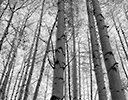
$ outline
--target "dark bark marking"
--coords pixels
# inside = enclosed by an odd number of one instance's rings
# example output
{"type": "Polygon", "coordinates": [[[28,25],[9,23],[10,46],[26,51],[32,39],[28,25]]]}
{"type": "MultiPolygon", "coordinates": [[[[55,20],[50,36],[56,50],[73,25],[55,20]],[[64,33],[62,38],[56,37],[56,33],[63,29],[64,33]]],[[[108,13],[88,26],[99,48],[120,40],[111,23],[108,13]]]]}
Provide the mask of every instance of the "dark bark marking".
{"type": "Polygon", "coordinates": [[[51,99],[49,100],[59,100],[59,97],[52,95],[51,99]]]}
{"type": "Polygon", "coordinates": [[[94,27],[92,26],[90,26],[90,29],[94,27]]]}
{"type": "MultiPolygon", "coordinates": [[[[105,55],[104,53],[104,57],[108,55],[108,54],[113,56],[113,53],[114,52],[111,51],[107,52],[105,55]]],[[[106,57],[105,59],[107,59],[106,57]]]]}
{"type": "Polygon", "coordinates": [[[115,66],[119,63],[115,62],[110,68],[108,71],[108,73],[112,70],[116,72],[117,72],[117,67],[119,66],[115,66]]]}
{"type": "Polygon", "coordinates": [[[62,66],[63,70],[65,70],[65,65],[66,66],[65,62],[62,62],[62,63],[64,66],[63,68],[62,66]]]}
{"type": "Polygon", "coordinates": [[[101,13],[97,15],[98,16],[96,17],[101,16],[102,20],[105,19],[103,15],[101,13]]]}
{"type": "Polygon", "coordinates": [[[95,9],[93,9],[93,13],[95,16],[95,9]]]}
{"type": "Polygon", "coordinates": [[[59,60],[58,59],[55,61],[55,65],[58,64],[59,64],[59,60]]]}
{"type": "Polygon", "coordinates": [[[76,97],[74,97],[73,100],[76,100],[76,97]]]}
{"type": "Polygon", "coordinates": [[[96,67],[100,66],[98,65],[100,64],[96,64],[95,66],[94,64],[94,72],[96,69],[96,67]]]}
{"type": "Polygon", "coordinates": [[[107,28],[106,29],[110,27],[106,25],[105,26],[104,24],[103,29],[107,28]]]}
{"type": "Polygon", "coordinates": [[[61,77],[59,77],[59,80],[63,80],[63,78],[61,77]]]}
{"type": "Polygon", "coordinates": [[[61,40],[62,38],[66,40],[66,35],[64,33],[62,36],[57,39],[57,41],[61,40]]]}
{"type": "Polygon", "coordinates": [[[55,50],[55,52],[59,52],[60,54],[62,52],[65,57],[65,53],[63,49],[61,46],[55,50]],[[61,52],[60,51],[61,51],[61,52]]]}
{"type": "Polygon", "coordinates": [[[96,57],[94,53],[96,52],[99,52],[99,50],[94,50],[93,52],[93,58],[97,58],[96,57]]]}

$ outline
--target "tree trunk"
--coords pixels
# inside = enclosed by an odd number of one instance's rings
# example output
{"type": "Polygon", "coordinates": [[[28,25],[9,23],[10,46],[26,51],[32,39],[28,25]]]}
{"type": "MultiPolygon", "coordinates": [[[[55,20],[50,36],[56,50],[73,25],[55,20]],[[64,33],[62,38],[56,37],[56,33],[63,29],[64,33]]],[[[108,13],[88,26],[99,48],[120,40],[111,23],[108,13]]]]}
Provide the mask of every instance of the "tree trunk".
{"type": "Polygon", "coordinates": [[[127,79],[128,79],[127,71],[126,71],[123,60],[119,51],[118,45],[117,44],[117,40],[116,42],[116,46],[117,52],[119,56],[121,63],[123,69],[127,79]]]}
{"type": "Polygon", "coordinates": [[[73,76],[72,74],[73,80],[73,100],[78,100],[78,93],[77,95],[78,91],[77,87],[78,89],[77,84],[77,68],[76,55],[76,45],[75,47],[76,43],[75,36],[76,36],[75,32],[74,19],[74,11],[73,4],[73,0],[70,0],[69,4],[70,2],[70,7],[71,11],[70,9],[71,13],[70,11],[71,15],[71,19],[70,17],[71,23],[71,25],[72,33],[71,33],[73,37],[73,55],[72,68],[72,72],[73,76]]]}
{"type": "Polygon", "coordinates": [[[107,30],[107,26],[105,25],[104,18],[101,12],[100,5],[99,7],[99,2],[96,0],[92,0],[92,2],[94,10],[93,9],[94,13],[96,19],[99,32],[101,45],[103,53],[105,63],[106,67],[109,80],[110,89],[112,97],[112,100],[126,100],[122,86],[120,77],[118,69],[118,65],[116,61],[115,60],[114,55],[112,51],[111,44],[110,46],[109,38],[107,30]]]}
{"type": "Polygon", "coordinates": [[[89,24],[90,36],[91,40],[92,52],[93,61],[94,65],[94,69],[96,77],[97,84],[99,96],[99,100],[107,100],[106,88],[105,85],[103,73],[101,63],[99,50],[99,46],[96,34],[95,24],[93,14],[91,7],[90,5],[89,7],[90,4],[88,0],[86,1],[87,7],[88,16],[89,24]]]}
{"type": "Polygon", "coordinates": [[[112,13],[112,19],[114,23],[115,28],[117,32],[121,45],[126,57],[126,58],[128,62],[128,55],[126,49],[125,51],[125,47],[122,40],[119,30],[116,24],[116,22],[112,13]]]}
{"type": "Polygon", "coordinates": [[[69,49],[67,41],[67,38],[66,40],[66,48],[67,60],[68,73],[68,88],[69,100],[71,100],[71,78],[70,75],[71,77],[70,70],[70,66],[69,61],[70,63],[69,58],[69,49]]]}
{"type": "MultiPolygon", "coordinates": [[[[57,18],[57,17],[56,15],[55,21],[51,30],[50,35],[48,39],[46,50],[44,56],[41,68],[40,73],[40,74],[36,87],[34,94],[33,100],[36,100],[38,95],[39,88],[42,80],[43,73],[45,65],[45,63],[48,52],[50,44],[50,43],[52,36],[53,31],[56,24],[57,18]]],[[[44,1],[45,1],[46,0],[44,0],[44,1]]],[[[54,54],[53,53],[53,55],[54,55],[54,54]]]]}
{"type": "Polygon", "coordinates": [[[81,84],[82,86],[81,81],[81,67],[80,60],[81,62],[80,55],[80,42],[79,40],[78,47],[78,62],[79,74],[79,100],[83,99],[80,97],[82,96],[81,93],[81,84]]]}
{"type": "Polygon", "coordinates": [[[62,100],[63,98],[63,82],[64,84],[63,74],[65,67],[65,43],[66,37],[64,32],[65,28],[64,21],[64,1],[62,0],[58,0],[58,19],[57,30],[56,39],[56,43],[55,58],[55,62],[54,73],[53,82],[53,86],[51,100],[62,100]]]}

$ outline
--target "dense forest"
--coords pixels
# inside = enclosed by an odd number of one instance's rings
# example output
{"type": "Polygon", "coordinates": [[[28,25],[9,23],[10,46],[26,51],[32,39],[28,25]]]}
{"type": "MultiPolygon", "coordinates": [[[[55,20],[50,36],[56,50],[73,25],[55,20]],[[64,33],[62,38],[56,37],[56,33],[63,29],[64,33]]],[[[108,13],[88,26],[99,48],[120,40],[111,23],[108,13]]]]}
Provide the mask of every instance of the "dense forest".
{"type": "Polygon", "coordinates": [[[0,100],[128,100],[128,0],[0,0],[0,100]]]}

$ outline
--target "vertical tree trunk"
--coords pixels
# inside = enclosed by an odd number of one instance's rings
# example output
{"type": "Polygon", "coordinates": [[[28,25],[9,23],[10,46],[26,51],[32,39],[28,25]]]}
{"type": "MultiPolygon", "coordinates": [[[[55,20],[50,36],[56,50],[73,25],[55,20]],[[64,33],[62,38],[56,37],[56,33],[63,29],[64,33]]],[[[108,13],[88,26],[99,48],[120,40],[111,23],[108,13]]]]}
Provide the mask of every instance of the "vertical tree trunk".
{"type": "Polygon", "coordinates": [[[119,30],[116,24],[116,22],[112,13],[112,19],[114,23],[115,28],[117,32],[121,45],[126,57],[126,58],[128,62],[128,55],[126,49],[125,51],[125,47],[122,40],[119,30]]]}
{"type": "Polygon", "coordinates": [[[116,42],[116,46],[117,52],[119,56],[121,63],[123,69],[127,79],[128,79],[128,77],[124,64],[123,60],[119,51],[118,45],[117,44],[117,40],[116,42]]]}
{"type": "Polygon", "coordinates": [[[70,75],[71,77],[70,70],[69,57],[69,49],[67,41],[67,38],[66,41],[66,48],[67,60],[68,73],[68,88],[69,100],[71,100],[71,80],[70,77],[71,79],[70,75]]]}
{"type": "Polygon", "coordinates": [[[89,52],[89,61],[90,73],[90,96],[91,100],[93,100],[93,89],[92,76],[92,66],[91,53],[90,43],[88,33],[87,31],[88,44],[89,52]]]}
{"type": "Polygon", "coordinates": [[[48,89],[49,83],[49,79],[50,73],[49,75],[50,70],[48,66],[48,68],[47,71],[48,69],[47,74],[47,79],[46,84],[46,88],[44,96],[44,100],[46,100],[47,96],[48,89]]]}
{"type": "Polygon", "coordinates": [[[65,72],[67,72],[66,68],[64,73],[65,75],[64,74],[65,80],[65,87],[64,92],[65,90],[64,96],[65,100],[67,100],[67,73],[65,72]]]}
{"type": "MultiPolygon", "coordinates": [[[[78,62],[79,74],[79,100],[83,99],[80,97],[82,96],[81,93],[81,84],[82,86],[81,81],[81,67],[80,60],[81,62],[80,55],[80,43],[78,43],[78,62]]],[[[80,42],[80,41],[79,40],[79,42],[80,42]]]]}
{"type": "Polygon", "coordinates": [[[15,64],[15,60],[14,63],[12,67],[12,71],[9,79],[8,86],[6,90],[6,94],[5,98],[7,99],[4,100],[8,100],[8,96],[10,91],[10,88],[13,76],[15,64]]]}
{"type": "MultiPolygon", "coordinates": [[[[44,56],[41,68],[40,73],[40,74],[36,87],[34,94],[33,100],[36,100],[38,95],[39,88],[42,80],[43,73],[45,65],[45,63],[48,52],[50,44],[50,43],[52,36],[53,31],[56,24],[58,14],[55,19],[55,21],[51,30],[50,35],[48,39],[46,50],[44,56]]],[[[44,0],[44,1],[45,1],[46,0],[44,0]]],[[[53,53],[53,55],[54,55],[54,54],[53,53]]]]}
{"type": "Polygon", "coordinates": [[[125,33],[123,30],[122,26],[119,20],[119,17],[118,20],[119,26],[121,30],[121,32],[122,34],[127,47],[128,50],[128,43],[126,38],[125,33]]]}
{"type": "Polygon", "coordinates": [[[75,37],[75,32],[74,19],[74,11],[73,4],[73,0],[70,0],[70,5],[71,9],[70,7],[71,11],[70,14],[71,12],[71,20],[70,18],[71,22],[72,33],[73,39],[73,56],[72,67],[73,71],[72,69],[73,76],[72,74],[73,80],[73,100],[78,100],[78,96],[77,92],[78,94],[77,83],[77,69],[76,56],[76,45],[75,47],[76,43],[75,40],[76,42],[75,37]]]}
{"type": "Polygon", "coordinates": [[[94,69],[96,77],[97,84],[99,96],[99,100],[107,100],[106,88],[105,85],[103,73],[101,63],[99,50],[99,46],[96,34],[95,24],[93,14],[92,9],[90,5],[91,5],[89,2],[89,0],[86,0],[87,8],[88,16],[89,24],[90,36],[91,40],[92,52],[93,61],[94,65],[94,69]]]}
{"type": "Polygon", "coordinates": [[[54,73],[53,82],[53,86],[51,100],[62,100],[63,98],[63,85],[64,81],[63,78],[63,74],[65,67],[65,43],[66,37],[64,32],[65,28],[64,21],[64,1],[62,0],[58,0],[58,19],[57,30],[56,39],[56,43],[55,58],[55,64],[54,73]]]}
{"type": "Polygon", "coordinates": [[[112,97],[112,100],[126,100],[122,86],[120,77],[118,69],[118,65],[116,61],[115,60],[114,55],[112,51],[111,44],[110,46],[109,38],[107,30],[107,26],[105,25],[104,18],[101,12],[100,5],[99,7],[99,2],[96,0],[92,0],[92,2],[94,10],[93,9],[94,13],[96,19],[99,32],[101,45],[103,53],[105,63],[106,67],[109,80],[110,89],[112,97]]]}
{"type": "MultiPolygon", "coordinates": [[[[23,59],[21,66],[21,67],[17,74],[14,84],[13,88],[10,99],[11,100],[13,99],[13,96],[17,85],[19,76],[21,72],[24,67],[23,64],[24,64],[24,60],[23,59]]],[[[25,57],[24,58],[25,60],[25,57]]]]}

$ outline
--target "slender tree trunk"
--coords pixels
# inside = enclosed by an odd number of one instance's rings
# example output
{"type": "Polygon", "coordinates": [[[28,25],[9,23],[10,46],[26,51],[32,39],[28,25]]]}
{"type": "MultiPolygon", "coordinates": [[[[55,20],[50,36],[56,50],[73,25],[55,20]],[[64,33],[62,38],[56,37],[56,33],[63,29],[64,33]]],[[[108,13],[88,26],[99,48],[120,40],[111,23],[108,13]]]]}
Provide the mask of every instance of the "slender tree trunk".
{"type": "Polygon", "coordinates": [[[63,98],[63,85],[64,81],[63,78],[63,74],[65,67],[65,45],[66,37],[64,32],[65,28],[64,21],[64,1],[62,0],[58,0],[58,21],[57,28],[56,41],[55,59],[56,57],[55,61],[54,74],[53,80],[53,84],[52,95],[51,100],[62,100],[63,98]]]}
{"type": "Polygon", "coordinates": [[[123,60],[119,51],[118,45],[117,44],[117,40],[116,42],[116,48],[120,59],[121,63],[123,69],[127,79],[128,79],[128,77],[124,64],[123,60]]]}
{"type": "MultiPolygon", "coordinates": [[[[28,78],[25,89],[24,93],[23,100],[27,100],[29,92],[29,88],[31,81],[32,76],[34,68],[34,66],[36,58],[37,50],[39,41],[39,37],[41,32],[40,33],[41,29],[42,18],[42,14],[39,21],[39,26],[36,28],[38,29],[37,32],[37,36],[35,44],[35,49],[33,54],[31,67],[29,73],[28,78]]],[[[38,25],[38,24],[37,23],[37,25],[38,25]]],[[[19,98],[19,100],[20,100],[20,99],[19,98]]]]}
{"type": "Polygon", "coordinates": [[[89,60],[90,72],[90,96],[91,100],[93,100],[93,89],[92,76],[92,66],[91,53],[90,43],[88,33],[87,31],[88,44],[89,52],[89,60]]]}
{"type": "Polygon", "coordinates": [[[6,89],[6,94],[5,98],[7,99],[4,100],[8,100],[8,96],[10,91],[10,88],[13,76],[15,64],[15,60],[14,63],[12,67],[12,71],[10,77],[8,84],[7,91],[6,89]]]}
{"type": "Polygon", "coordinates": [[[89,89],[88,77],[88,73],[86,73],[86,80],[87,92],[87,100],[90,100],[89,89]]]}
{"type": "Polygon", "coordinates": [[[126,49],[125,51],[125,47],[122,40],[119,30],[117,26],[113,15],[112,16],[112,17],[114,24],[116,30],[120,41],[122,47],[126,57],[126,58],[128,62],[128,55],[126,49]]]}
{"type": "MultiPolygon", "coordinates": [[[[82,96],[81,93],[81,67],[80,60],[81,62],[80,55],[80,43],[78,43],[78,62],[79,74],[79,100],[83,99],[80,97],[82,96]]],[[[79,42],[80,42],[80,41],[79,40],[79,42]]]]}
{"type": "Polygon", "coordinates": [[[87,9],[88,15],[89,24],[90,36],[91,40],[92,52],[93,61],[94,65],[94,69],[96,77],[97,85],[98,86],[99,100],[107,100],[106,88],[105,85],[103,73],[101,64],[100,55],[99,49],[99,45],[97,39],[98,41],[96,34],[95,24],[93,14],[91,7],[92,6],[88,6],[92,4],[89,4],[89,0],[86,1],[87,5],[87,9]]]}
{"type": "MultiPolygon", "coordinates": [[[[86,97],[85,99],[86,95],[86,91],[85,93],[87,86],[88,85],[85,83],[87,83],[84,75],[84,72],[82,72],[82,83],[85,84],[86,84],[86,85],[83,85],[83,97],[82,95],[83,99],[81,100],[86,100],[86,97]]],[[[88,92],[88,91],[87,90],[87,92],[88,92]]],[[[88,100],[88,99],[87,98],[87,100],[88,100]]]]}
{"type": "Polygon", "coordinates": [[[70,18],[71,22],[72,33],[73,39],[73,56],[72,67],[73,71],[72,69],[73,75],[72,74],[73,80],[73,100],[78,100],[78,95],[77,92],[78,94],[77,83],[77,69],[76,56],[76,45],[75,47],[76,43],[75,40],[76,42],[75,37],[76,34],[75,33],[74,18],[74,11],[73,4],[73,0],[70,0],[71,13],[70,11],[71,15],[71,20],[70,18]]]}
{"type": "MultiPolygon", "coordinates": [[[[13,96],[17,85],[19,76],[24,66],[23,67],[24,61],[23,59],[21,66],[21,67],[17,74],[13,88],[10,99],[11,100],[13,99],[13,96]]],[[[25,60],[25,57],[24,58],[25,60]]]]}
{"type": "Polygon", "coordinates": [[[65,92],[64,96],[65,100],[67,100],[67,73],[65,72],[67,72],[66,68],[64,73],[65,73],[64,77],[65,75],[65,88],[64,92],[65,92]]]}
{"type": "MultiPolygon", "coordinates": [[[[46,49],[43,60],[40,72],[40,74],[36,87],[34,94],[33,100],[36,100],[38,95],[39,88],[42,80],[43,73],[45,65],[45,63],[48,52],[50,44],[50,43],[52,36],[53,31],[56,24],[57,18],[57,17],[56,15],[55,21],[51,30],[50,35],[48,39],[48,41],[46,49]]],[[[53,55],[54,55],[54,54],[53,53],[53,55]]]]}
{"type": "Polygon", "coordinates": [[[101,12],[100,5],[99,7],[99,2],[96,0],[92,0],[92,2],[94,10],[93,9],[94,13],[96,19],[99,32],[101,45],[103,53],[105,63],[106,67],[109,80],[110,89],[112,97],[112,100],[126,100],[122,86],[120,77],[118,69],[118,65],[116,61],[115,60],[114,55],[112,51],[111,44],[110,46],[109,38],[107,30],[107,26],[105,25],[104,18],[101,12]]]}
{"type": "Polygon", "coordinates": [[[71,79],[70,75],[71,77],[70,70],[70,66],[69,61],[70,63],[69,58],[69,49],[67,39],[66,41],[66,48],[67,60],[68,73],[68,90],[69,96],[69,100],[71,100],[71,80],[70,77],[71,79]]]}
{"type": "Polygon", "coordinates": [[[44,100],[46,100],[47,96],[48,89],[49,83],[49,75],[50,77],[49,73],[50,71],[48,67],[47,75],[46,88],[44,98],[44,100]]]}
{"type": "Polygon", "coordinates": [[[12,53],[14,48],[15,41],[17,37],[17,33],[15,33],[15,35],[13,39],[11,48],[8,55],[6,63],[4,67],[0,81],[0,87],[2,83],[5,76],[5,72],[7,71],[8,65],[11,58],[12,53]]]}
{"type": "Polygon", "coordinates": [[[121,30],[121,32],[122,34],[127,47],[128,50],[128,43],[126,38],[125,33],[123,30],[122,26],[119,20],[119,19],[118,17],[119,26],[121,30]]]}

